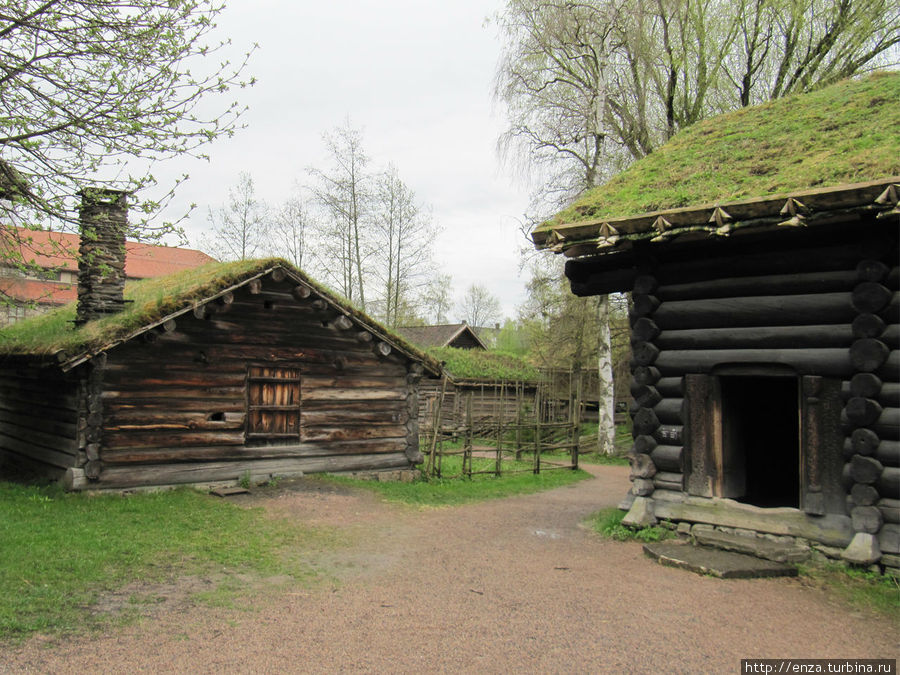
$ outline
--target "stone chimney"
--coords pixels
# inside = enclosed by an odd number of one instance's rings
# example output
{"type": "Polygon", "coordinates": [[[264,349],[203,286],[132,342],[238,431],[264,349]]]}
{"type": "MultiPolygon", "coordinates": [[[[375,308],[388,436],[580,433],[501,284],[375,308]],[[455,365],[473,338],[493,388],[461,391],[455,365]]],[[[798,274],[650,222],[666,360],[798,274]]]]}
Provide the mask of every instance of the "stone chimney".
{"type": "Polygon", "coordinates": [[[93,319],[123,310],[125,304],[123,295],[125,279],[125,239],[127,224],[127,192],[101,188],[92,188],[81,191],[79,265],[77,296],[78,300],[75,323],[79,326],[93,319]]]}

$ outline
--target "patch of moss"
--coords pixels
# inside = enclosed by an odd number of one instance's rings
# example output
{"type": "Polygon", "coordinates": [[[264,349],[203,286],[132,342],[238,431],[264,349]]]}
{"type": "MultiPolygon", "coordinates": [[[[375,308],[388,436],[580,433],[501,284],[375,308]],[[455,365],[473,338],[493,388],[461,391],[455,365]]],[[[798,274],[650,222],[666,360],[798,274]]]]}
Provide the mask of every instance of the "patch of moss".
{"type": "Polygon", "coordinates": [[[900,174],[900,104],[900,72],[880,72],[858,80],[848,80],[805,94],[791,96],[701,121],[677,134],[666,144],[602,186],[593,189],[537,229],[542,230],[605,217],[624,217],[685,206],[719,203],[877,179],[900,174]]]}
{"type": "Polygon", "coordinates": [[[437,360],[445,362],[445,368],[455,380],[489,380],[536,381],[540,379],[539,370],[519,356],[499,352],[470,349],[461,349],[449,347],[429,348],[427,353],[437,360]]]}

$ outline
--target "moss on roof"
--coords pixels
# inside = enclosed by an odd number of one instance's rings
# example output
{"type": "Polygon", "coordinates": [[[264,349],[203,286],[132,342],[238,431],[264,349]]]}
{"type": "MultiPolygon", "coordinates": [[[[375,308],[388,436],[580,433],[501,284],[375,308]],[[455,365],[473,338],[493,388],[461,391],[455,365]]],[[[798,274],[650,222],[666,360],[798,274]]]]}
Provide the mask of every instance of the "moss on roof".
{"type": "Polygon", "coordinates": [[[126,283],[124,293],[127,304],[123,311],[89,322],[78,328],[74,327],[76,303],[72,303],[7,327],[0,331],[0,355],[51,355],[63,351],[70,357],[103,349],[169,316],[266,271],[280,266],[294,274],[353,317],[376,329],[392,342],[422,361],[437,374],[441,370],[435,359],[390,331],[373,319],[355,308],[334,292],[317,283],[283,259],[272,258],[224,263],[212,263],[162,277],[126,283]]]}
{"type": "Polygon", "coordinates": [[[650,212],[696,205],[719,203],[872,180],[900,174],[900,72],[880,72],[859,80],[848,80],[805,94],[791,96],[701,121],[684,130],[652,154],[640,160],[608,182],[587,193],[536,230],[543,230],[583,221],[633,216],[650,212]]]}
{"type": "Polygon", "coordinates": [[[519,356],[477,349],[463,349],[448,347],[436,347],[427,349],[428,354],[440,361],[445,362],[445,368],[453,379],[460,380],[489,380],[536,381],[540,378],[538,370],[519,356]]]}

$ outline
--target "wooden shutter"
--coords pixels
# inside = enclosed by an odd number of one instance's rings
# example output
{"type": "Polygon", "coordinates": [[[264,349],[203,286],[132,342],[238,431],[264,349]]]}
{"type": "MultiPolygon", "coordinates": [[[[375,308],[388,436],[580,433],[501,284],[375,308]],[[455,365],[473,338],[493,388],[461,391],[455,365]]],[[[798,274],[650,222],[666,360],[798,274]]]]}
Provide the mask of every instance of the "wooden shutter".
{"type": "Polygon", "coordinates": [[[263,366],[250,366],[248,373],[248,386],[247,439],[297,441],[300,434],[300,373],[298,368],[263,366]]]}

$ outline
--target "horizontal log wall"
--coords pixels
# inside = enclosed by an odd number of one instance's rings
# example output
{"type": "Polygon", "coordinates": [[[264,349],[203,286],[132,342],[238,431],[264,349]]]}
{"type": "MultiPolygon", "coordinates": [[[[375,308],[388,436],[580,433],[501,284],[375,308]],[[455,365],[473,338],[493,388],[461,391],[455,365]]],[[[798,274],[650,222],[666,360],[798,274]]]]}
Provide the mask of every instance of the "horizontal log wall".
{"type": "Polygon", "coordinates": [[[0,451],[3,455],[2,463],[53,475],[75,465],[79,454],[79,432],[84,436],[84,418],[79,413],[79,384],[76,378],[64,377],[60,372],[22,366],[3,369],[0,373],[0,451]]]}
{"type": "MultiPolygon", "coordinates": [[[[868,467],[866,477],[871,499],[896,500],[900,495],[886,494],[896,484],[894,470],[900,463],[900,388],[896,384],[900,371],[900,329],[897,325],[898,306],[896,236],[886,228],[871,242],[828,245],[820,250],[807,245],[780,254],[771,247],[746,254],[672,259],[635,250],[632,295],[632,381],[634,440],[632,465],[633,493],[649,497],[656,490],[687,490],[699,496],[713,497],[713,466],[709,466],[708,447],[689,452],[688,424],[698,428],[691,435],[716,432],[709,422],[710,400],[695,402],[696,410],[690,410],[686,396],[685,375],[718,373],[810,375],[843,380],[844,420],[844,456],[849,460],[860,446],[877,466],[868,467]],[[871,435],[851,443],[850,432],[862,424],[871,435]],[[859,381],[858,373],[865,373],[872,381],[859,381]]],[[[586,287],[604,281],[602,272],[572,280],[586,287]]],[[[826,469],[828,480],[839,481],[840,466],[826,469]]],[[[836,462],[840,463],[840,438],[838,434],[836,462]]],[[[812,502],[806,509],[815,514],[812,502]]]]}
{"type": "MultiPolygon", "coordinates": [[[[99,453],[101,468],[93,485],[100,487],[234,480],[248,470],[255,474],[323,470],[395,468],[412,465],[418,452],[418,431],[415,420],[421,364],[412,364],[370,334],[360,337],[363,329],[310,292],[291,292],[297,284],[290,279],[263,278],[258,285],[238,289],[224,302],[208,303],[165,327],[109,351],[101,375],[102,426],[99,453]],[[299,436],[293,426],[249,434],[248,366],[289,368],[300,375],[299,436]]],[[[297,414],[285,398],[283,409],[261,413],[273,416],[297,414]]],[[[260,374],[260,388],[279,384],[260,374]]]]}

